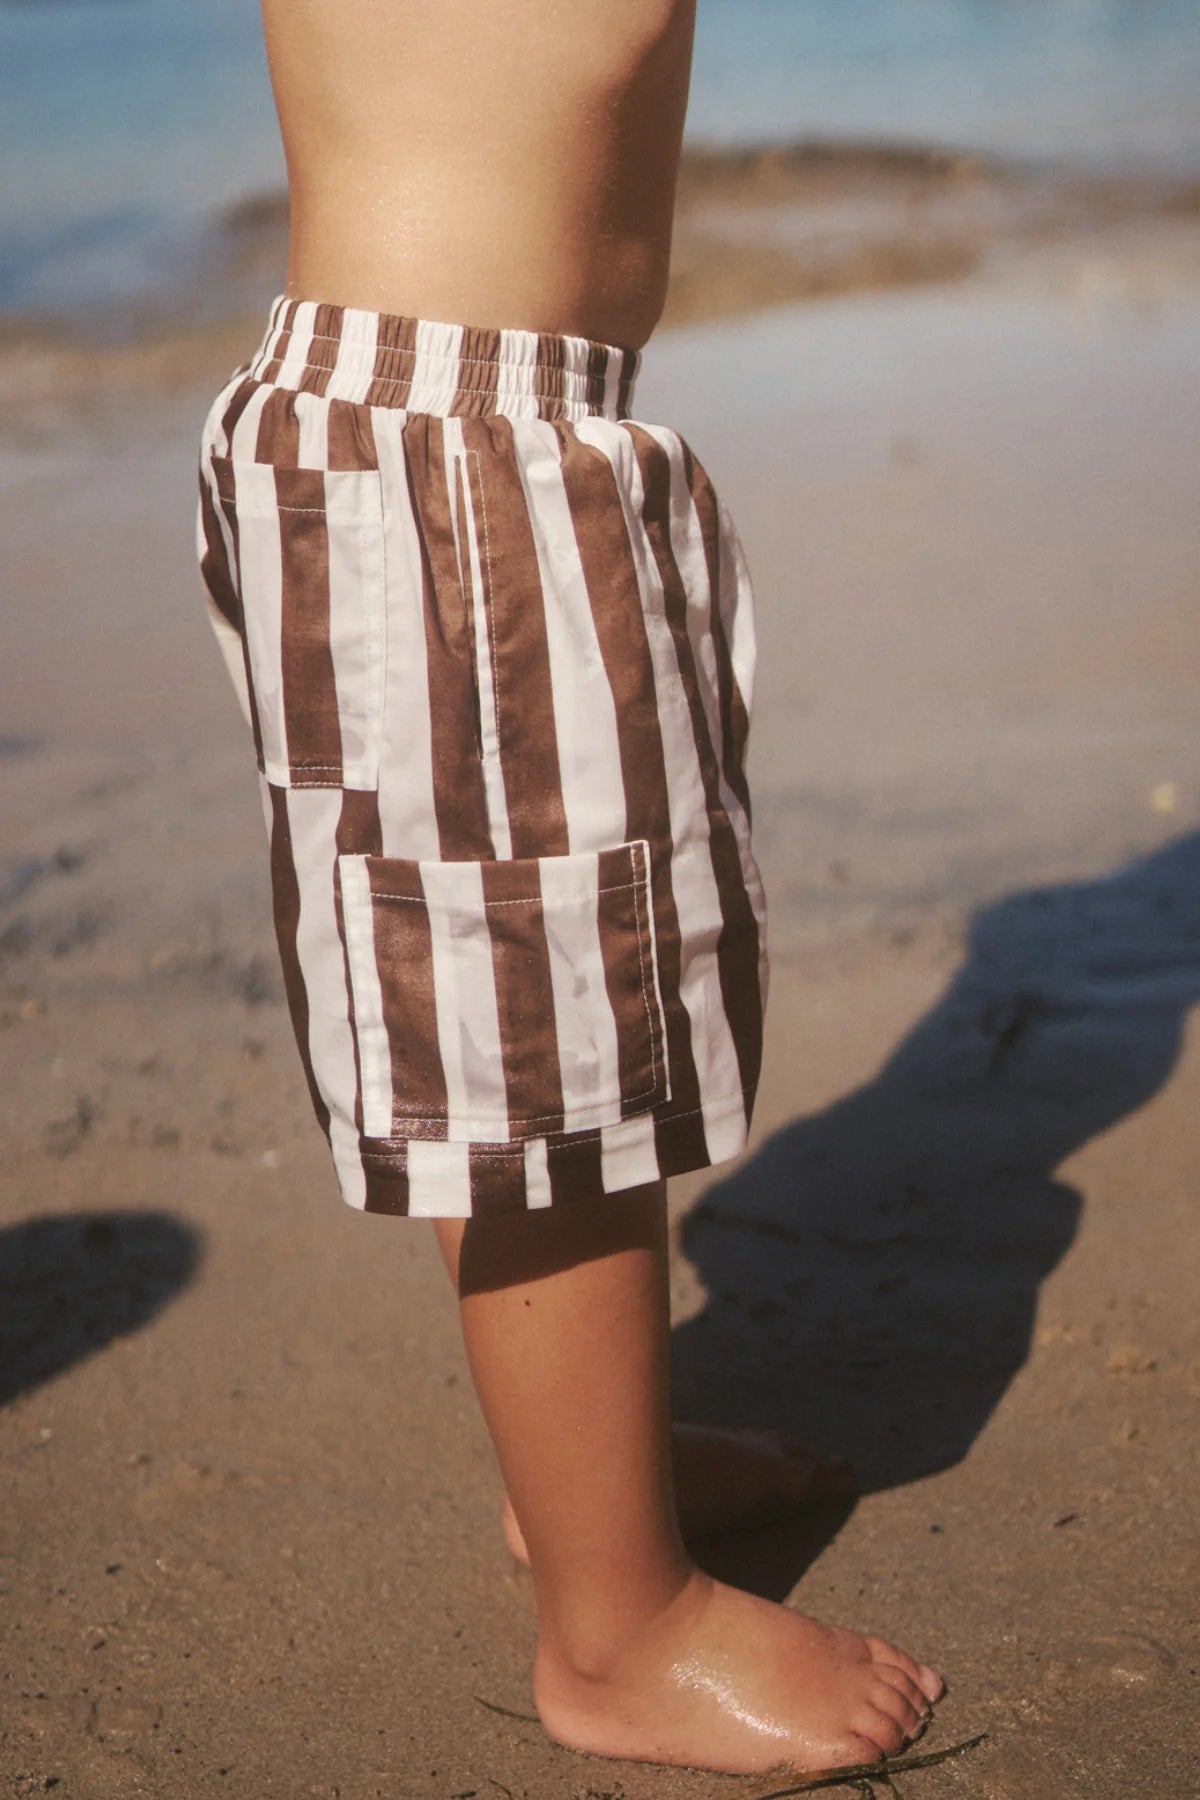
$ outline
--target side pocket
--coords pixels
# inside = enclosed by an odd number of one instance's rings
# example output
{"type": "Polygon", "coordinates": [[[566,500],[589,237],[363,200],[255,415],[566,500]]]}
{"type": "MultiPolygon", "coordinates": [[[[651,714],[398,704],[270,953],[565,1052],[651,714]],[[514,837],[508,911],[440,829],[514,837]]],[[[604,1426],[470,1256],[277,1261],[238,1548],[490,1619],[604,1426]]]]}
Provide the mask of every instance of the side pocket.
{"type": "Polygon", "coordinates": [[[384,539],[381,482],[378,470],[331,471],[287,468],[214,454],[210,460],[219,498],[235,545],[235,577],[261,744],[261,766],[269,780],[281,786],[374,789],[378,783],[386,638],[384,539]]]}
{"type": "Polygon", "coordinates": [[[599,1128],[650,1111],[670,1096],[649,884],[649,845],[641,840],[598,852],[512,861],[450,863],[355,855],[339,856],[337,874],[359,1056],[364,1136],[496,1143],[599,1128]]]}

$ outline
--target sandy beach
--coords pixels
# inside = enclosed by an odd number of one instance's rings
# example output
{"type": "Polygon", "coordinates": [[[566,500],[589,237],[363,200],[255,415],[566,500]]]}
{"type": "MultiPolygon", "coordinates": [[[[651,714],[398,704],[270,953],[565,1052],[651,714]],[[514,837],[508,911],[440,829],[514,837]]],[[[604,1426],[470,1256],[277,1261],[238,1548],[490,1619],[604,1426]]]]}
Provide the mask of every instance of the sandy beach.
{"type": "MultiPolygon", "coordinates": [[[[634,413],[683,431],[734,510],[759,595],[760,672],[752,739],[756,837],[771,909],[772,985],[766,1071],[750,1153],[674,1192],[677,1410],[686,1417],[782,1427],[859,1465],[860,1501],[706,1547],[712,1568],[823,1616],[890,1634],[945,1670],[951,1688],[924,1749],[988,1733],[968,1757],[896,1780],[908,1800],[1111,1800],[1200,1793],[1196,1544],[1200,1075],[1200,522],[1200,219],[1187,183],[1088,183],[953,159],[792,152],[687,165],[669,313],[645,351],[634,413]]],[[[258,340],[257,306],[278,289],[281,214],[272,201],[228,227],[229,303],[150,319],[124,344],[8,321],[0,335],[0,513],[7,607],[0,748],[0,1123],[7,1154],[0,1213],[0,1786],[15,1795],[468,1800],[717,1800],[765,1785],[583,1758],[552,1746],[528,1714],[533,1596],[498,1535],[499,1480],[468,1381],[451,1297],[426,1228],[344,1209],[306,1094],[276,966],[254,762],[205,618],[192,552],[195,439],[213,389],[258,340]]]]}

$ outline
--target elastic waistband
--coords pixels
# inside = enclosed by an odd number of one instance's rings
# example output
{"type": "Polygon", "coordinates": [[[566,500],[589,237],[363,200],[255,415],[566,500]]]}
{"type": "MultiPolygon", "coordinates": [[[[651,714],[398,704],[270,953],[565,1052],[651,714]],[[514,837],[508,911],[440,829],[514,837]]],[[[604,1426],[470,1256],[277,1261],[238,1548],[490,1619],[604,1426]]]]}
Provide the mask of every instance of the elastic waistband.
{"type": "Polygon", "coordinates": [[[272,302],[266,333],[247,370],[252,377],[276,386],[364,404],[439,414],[501,413],[521,417],[577,419],[592,414],[618,420],[629,416],[641,351],[580,336],[507,327],[493,328],[376,312],[280,295],[272,302]]]}

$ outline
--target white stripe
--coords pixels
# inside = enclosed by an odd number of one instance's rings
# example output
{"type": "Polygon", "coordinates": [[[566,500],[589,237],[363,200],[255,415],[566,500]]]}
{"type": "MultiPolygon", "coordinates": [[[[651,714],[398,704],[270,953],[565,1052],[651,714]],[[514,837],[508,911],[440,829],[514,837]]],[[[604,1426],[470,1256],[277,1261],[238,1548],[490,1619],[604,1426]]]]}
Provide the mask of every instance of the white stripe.
{"type": "Polygon", "coordinates": [[[741,1087],[734,1037],[722,1004],[716,945],[723,923],[718,889],[712,865],[706,796],[691,723],[691,713],[665,608],[661,579],[641,518],[643,495],[640,471],[625,427],[593,416],[577,425],[578,437],[604,451],[613,462],[635,562],[656,690],[656,708],[662,733],[673,844],[671,879],[679,921],[681,944],[680,996],[692,1022],[692,1041],[706,1131],[710,1114],[741,1087]]]}
{"type": "Polygon", "coordinates": [[[277,385],[286,388],[297,388],[308,362],[312,334],[315,328],[317,303],[313,301],[302,301],[298,306],[290,340],[281,366],[274,380],[277,385]]]}
{"type": "MultiPolygon", "coordinates": [[[[753,702],[756,656],[754,595],[751,578],[738,531],[730,512],[718,495],[717,501],[720,524],[720,552],[718,570],[720,612],[735,678],[748,718],[753,702]]],[[[750,841],[750,824],[738,807],[735,822],[740,822],[738,842],[750,903],[759,927],[759,973],[761,1004],[765,1013],[769,986],[769,968],[765,893],[750,841]]]]}
{"type": "Polygon", "coordinates": [[[717,504],[720,525],[719,596],[720,613],[730,651],[734,676],[748,715],[753,704],[756,652],[750,578],[743,547],[730,511],[718,495],[717,504]]]}
{"type": "Polygon", "coordinates": [[[450,409],[457,386],[458,357],[460,353],[464,327],[460,324],[422,319],[418,321],[415,337],[415,357],[412,383],[406,407],[408,411],[447,414],[450,409]]]}
{"type": "Polygon", "coordinates": [[[566,1133],[596,1124],[596,1110],[614,1108],[619,1117],[621,1094],[616,1021],[607,994],[598,920],[598,854],[585,853],[539,859],[544,924],[552,985],[566,1133]]]}
{"type": "Polygon", "coordinates": [[[282,330],[282,320],[284,311],[288,302],[286,295],[280,295],[271,304],[268,315],[268,321],[258,348],[251,359],[250,366],[257,378],[259,370],[275,359],[276,349],[282,330]]]}
{"type": "Polygon", "coordinates": [[[383,527],[380,477],[376,471],[327,471],[325,489],[329,571],[329,639],[336,689],[342,753],[342,786],[370,790],[377,787],[382,726],[386,620],[383,527]]]}
{"type": "Polygon", "coordinates": [[[217,606],[206,586],[202,583],[208,618],[233,686],[240,708],[247,723],[252,726],[252,713],[241,636],[217,606]]]}
{"type": "Polygon", "coordinates": [[[292,401],[299,428],[297,461],[300,468],[325,470],[328,465],[328,409],[320,397],[308,392],[295,392],[292,401]]]}
{"type": "Polygon", "coordinates": [[[392,1076],[390,1046],[384,1018],[382,989],[379,977],[374,934],[374,910],[365,858],[360,855],[339,855],[337,861],[342,893],[343,920],[354,1005],[354,1028],[358,1043],[364,1136],[390,1137],[393,1119],[392,1076]]]}
{"type": "Polygon", "coordinates": [[[260,799],[268,840],[270,839],[273,826],[273,804],[270,784],[261,771],[256,771],[258,776],[260,799]]]}
{"type": "Polygon", "coordinates": [[[469,1145],[409,1139],[407,1151],[409,1195],[409,1217],[469,1217],[471,1211],[469,1145]]]}
{"type": "MultiPolygon", "coordinates": [[[[472,493],[470,461],[473,456],[482,493],[479,453],[466,451],[461,418],[449,415],[443,422],[444,465],[448,489],[448,499],[461,580],[464,569],[469,579],[473,620],[484,788],[489,830],[496,858],[507,861],[513,855],[500,753],[500,729],[495,656],[490,613],[490,545],[487,535],[485,494],[484,541],[480,543],[472,493]],[[456,487],[462,481],[465,541],[460,541],[456,487]]],[[[466,582],[462,583],[465,603],[466,582]]]]}
{"type": "Polygon", "coordinates": [[[738,1156],[745,1148],[748,1136],[744,1102],[740,1095],[722,1105],[713,1103],[706,1110],[704,1116],[705,1141],[709,1157],[714,1164],[738,1156]]]}
{"type": "MultiPolygon", "coordinates": [[[[537,418],[537,403],[534,391],[534,365],[530,363],[531,345],[527,329],[501,328],[499,365],[496,371],[498,407],[510,417],[537,418]]],[[[531,346],[536,355],[536,337],[531,346]]]]}
{"type": "Polygon", "coordinates": [[[372,380],[378,341],[378,313],[346,308],[343,317],[343,330],[337,345],[335,365],[326,390],[326,399],[365,403],[372,380]]]}
{"type": "Polygon", "coordinates": [[[680,438],[666,428],[650,425],[643,428],[660,444],[670,461],[670,537],[672,554],[686,593],[686,622],[714,760],[720,773],[720,799],[738,828],[747,828],[740,801],[725,780],[722,765],[723,748],[718,665],[711,625],[713,600],[708,564],[698,512],[689,487],[680,438]]]}
{"type": "Polygon", "coordinates": [[[563,403],[567,417],[573,421],[586,415],[588,388],[587,375],[590,352],[589,341],[575,334],[570,334],[563,339],[563,403]]]}
{"type": "Polygon", "coordinates": [[[545,1138],[535,1138],[524,1141],[524,1159],[527,1207],[532,1210],[541,1209],[552,1205],[552,1195],[548,1167],[547,1143],[545,1138]]]}
{"type": "Polygon", "coordinates": [[[379,804],[383,854],[430,860],[440,855],[433,780],[431,715],[423,595],[422,539],[413,513],[407,475],[403,429],[407,415],[403,409],[372,407],[371,418],[384,496],[384,552],[386,587],[386,633],[382,746],[379,767],[379,804]]]}
{"type": "Polygon", "coordinates": [[[430,926],[439,1047],[447,1089],[447,1133],[450,1140],[467,1139],[508,1141],[507,1100],[491,942],[479,863],[421,862],[420,867],[430,926]]]}
{"type": "MultiPolygon", "coordinates": [[[[200,459],[200,476],[207,488],[213,513],[220,536],[226,565],[236,586],[236,562],[233,531],[223,504],[210,458],[215,454],[225,455],[226,442],[223,432],[223,419],[234,392],[245,376],[239,373],[229,381],[214,400],[202,429],[200,459]]],[[[248,724],[253,722],[241,635],[219,609],[203,578],[202,565],[209,552],[203,506],[198,496],[195,514],[195,553],[201,572],[201,585],[209,618],[243,714],[248,724]]]]}
{"type": "Polygon", "coordinates": [[[266,775],[279,786],[290,786],[283,694],[282,655],[282,556],[274,470],[272,465],[239,460],[235,474],[235,507],[238,525],[240,587],[243,598],[244,622],[266,775]]]}
{"type": "Polygon", "coordinates": [[[336,853],[336,835],[341,809],[341,795],[336,791],[290,791],[286,797],[290,842],[299,894],[296,952],[305,986],[308,1010],[308,1052],[316,1085],[329,1112],[331,1147],[344,1198],[352,1206],[365,1206],[365,1183],[360,1160],[355,1115],[355,1061],[346,990],[345,963],[337,922],[333,884],[330,878],[336,853]]]}
{"type": "Polygon", "coordinates": [[[604,667],[562,475],[558,439],[550,421],[528,420],[513,424],[515,452],[537,554],[549,656],[555,731],[570,850],[608,848],[625,840],[626,808],[614,698],[604,667]]]}
{"type": "Polygon", "coordinates": [[[614,420],[619,408],[620,375],[623,357],[615,347],[610,349],[607,356],[604,383],[604,411],[610,422],[614,420]]]}
{"type": "Polygon", "coordinates": [[[659,1178],[654,1117],[648,1114],[601,1128],[601,1175],[604,1192],[611,1192],[652,1183],[659,1178]]]}

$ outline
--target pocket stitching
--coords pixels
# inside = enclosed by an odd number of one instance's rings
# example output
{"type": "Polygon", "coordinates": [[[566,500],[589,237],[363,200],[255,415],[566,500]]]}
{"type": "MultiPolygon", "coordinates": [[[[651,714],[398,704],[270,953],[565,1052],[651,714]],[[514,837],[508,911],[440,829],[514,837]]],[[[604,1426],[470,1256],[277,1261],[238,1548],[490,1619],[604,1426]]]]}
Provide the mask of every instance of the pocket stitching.
{"type": "MultiPolygon", "coordinates": [[[[629,882],[609,884],[580,893],[554,896],[556,903],[586,902],[605,894],[634,891],[633,915],[639,958],[639,977],[648,1032],[651,1072],[650,1086],[633,1093],[616,1092],[615,1104],[620,1107],[648,1101],[639,1113],[623,1114],[618,1122],[649,1113],[659,1099],[668,1099],[661,1045],[662,1018],[651,1005],[646,980],[646,924],[638,900],[638,891],[644,888],[649,902],[650,888],[646,857],[648,847],[642,839],[621,847],[628,849],[632,878],[629,882]]],[[[368,914],[376,899],[429,908],[428,896],[390,894],[369,889],[369,877],[366,896],[368,914]]],[[[505,1114],[502,1122],[508,1129],[539,1124],[561,1116],[560,1110],[545,1114],[505,1114]]],[[[400,1120],[417,1125],[446,1125],[448,1113],[430,1115],[408,1112],[399,1115],[400,1120]]],[[[545,905],[541,895],[514,899],[483,900],[483,907],[545,905]]],[[[346,937],[353,985],[353,962],[362,952],[356,927],[352,932],[348,919],[346,937]]],[[[613,1098],[588,1107],[574,1107],[576,1114],[613,1111],[613,1098]]],[[[475,1145],[497,1141],[482,1137],[449,1140],[475,1145]]],[[[396,1138],[397,1115],[393,1097],[390,1137],[396,1138]]],[[[346,911],[358,911],[359,895],[349,908],[343,892],[343,905],[346,911]]],[[[345,853],[337,858],[339,863],[361,859],[345,853]]],[[[362,863],[375,859],[363,854],[362,863]]],[[[373,921],[370,936],[372,946],[374,941],[373,921]]],[[[508,1047],[501,1040],[501,1054],[508,1047]]],[[[371,1137],[372,1142],[387,1141],[371,1137]]],[[[521,1147],[515,1144],[512,1155],[521,1147]]],[[[400,1137],[412,1135],[401,1131],[400,1137]]]]}
{"type": "MultiPolygon", "coordinates": [[[[488,639],[488,646],[492,677],[492,706],[497,754],[502,750],[501,721],[501,705],[496,644],[495,615],[493,603],[493,586],[490,556],[490,539],[486,508],[486,501],[480,456],[478,450],[469,450],[468,457],[474,459],[479,487],[481,512],[483,523],[483,547],[486,570],[482,595],[488,639]]],[[[471,503],[468,483],[468,505],[471,503]]]]}
{"type": "MultiPolygon", "coordinates": [[[[570,903],[583,902],[601,894],[621,892],[636,888],[642,884],[640,880],[627,883],[607,886],[578,894],[563,894],[555,896],[556,903],[570,903]]],[[[425,896],[387,894],[380,891],[372,891],[372,899],[382,899],[429,907],[429,902],[425,896]]],[[[504,906],[544,904],[540,895],[512,899],[482,900],[485,908],[504,906]]],[[[639,919],[637,926],[640,939],[642,928],[639,919]]]]}
{"type": "MultiPolygon", "coordinates": [[[[358,541],[358,559],[364,578],[361,582],[361,633],[364,664],[363,755],[332,764],[289,754],[273,761],[277,775],[283,775],[283,784],[295,789],[347,789],[347,765],[368,785],[352,791],[376,791],[383,727],[382,714],[386,676],[387,642],[387,563],[382,471],[378,467],[344,470],[298,467],[290,472],[353,477],[360,494],[370,493],[373,499],[366,516],[360,503],[350,520],[330,521],[330,507],[298,506],[276,500],[269,506],[256,506],[238,491],[238,467],[277,468],[273,461],[212,451],[209,456],[219,504],[235,516],[270,518],[290,514],[324,517],[330,530],[337,525],[351,524],[358,541]],[[221,476],[226,470],[231,479],[229,492],[223,491],[221,476]],[[341,779],[322,780],[309,777],[336,773],[341,779]],[[372,539],[370,528],[377,528],[377,541],[372,539]]],[[[270,780],[276,779],[260,756],[259,769],[270,780]]],[[[240,594],[242,575],[239,565],[237,579],[240,594]]]]}
{"type": "MultiPolygon", "coordinates": [[[[632,1102],[657,1092],[663,1080],[659,1070],[660,1048],[656,1034],[646,984],[644,950],[644,930],[637,898],[639,888],[645,886],[648,893],[649,885],[648,869],[639,868],[637,878],[629,884],[634,889],[634,915],[639,957],[639,973],[650,1041],[651,1059],[651,1087],[640,1094],[629,1097],[632,1102]]],[[[642,864],[642,853],[639,845],[636,861],[642,864]]]]}

